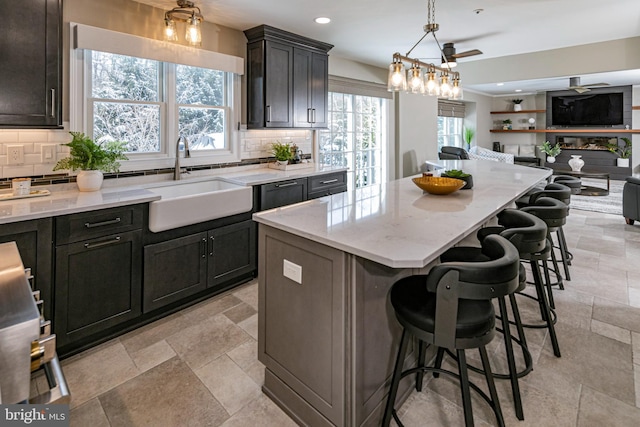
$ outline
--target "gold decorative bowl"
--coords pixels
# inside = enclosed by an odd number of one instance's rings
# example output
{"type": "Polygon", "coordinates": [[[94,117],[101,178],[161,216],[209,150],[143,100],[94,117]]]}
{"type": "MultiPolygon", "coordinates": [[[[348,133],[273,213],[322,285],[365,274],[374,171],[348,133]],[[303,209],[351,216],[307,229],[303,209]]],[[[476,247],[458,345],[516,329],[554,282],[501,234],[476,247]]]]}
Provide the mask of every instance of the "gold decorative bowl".
{"type": "Polygon", "coordinates": [[[444,195],[452,193],[462,188],[466,184],[463,180],[445,177],[424,176],[411,179],[420,189],[431,194],[444,195]]]}

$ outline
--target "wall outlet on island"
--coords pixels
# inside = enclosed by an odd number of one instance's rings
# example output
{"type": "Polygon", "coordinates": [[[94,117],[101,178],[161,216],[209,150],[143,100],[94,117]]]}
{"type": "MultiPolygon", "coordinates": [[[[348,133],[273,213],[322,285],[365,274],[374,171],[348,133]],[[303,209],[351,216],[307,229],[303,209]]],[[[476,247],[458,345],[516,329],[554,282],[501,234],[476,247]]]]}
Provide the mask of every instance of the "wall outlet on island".
{"type": "Polygon", "coordinates": [[[302,267],[285,259],[283,261],[283,275],[288,278],[298,283],[298,284],[302,284],[302,267]]]}

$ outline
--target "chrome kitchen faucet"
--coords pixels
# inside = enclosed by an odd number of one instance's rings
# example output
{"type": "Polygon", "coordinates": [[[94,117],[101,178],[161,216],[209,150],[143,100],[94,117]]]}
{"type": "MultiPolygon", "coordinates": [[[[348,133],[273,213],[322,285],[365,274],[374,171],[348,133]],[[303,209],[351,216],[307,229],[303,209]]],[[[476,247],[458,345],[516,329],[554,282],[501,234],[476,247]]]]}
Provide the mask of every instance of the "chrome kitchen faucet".
{"type": "Polygon", "coordinates": [[[174,172],[174,180],[181,180],[181,173],[189,173],[188,171],[182,172],[180,165],[180,142],[183,141],[184,143],[184,158],[190,158],[190,154],[188,142],[187,138],[180,135],[176,143],[175,167],[174,172]]]}

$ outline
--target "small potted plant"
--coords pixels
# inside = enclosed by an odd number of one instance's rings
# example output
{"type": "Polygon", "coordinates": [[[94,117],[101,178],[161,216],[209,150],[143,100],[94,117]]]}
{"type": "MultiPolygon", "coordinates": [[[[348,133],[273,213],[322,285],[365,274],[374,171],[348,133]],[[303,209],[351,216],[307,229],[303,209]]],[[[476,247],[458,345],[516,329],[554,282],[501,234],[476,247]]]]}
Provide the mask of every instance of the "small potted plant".
{"type": "Polygon", "coordinates": [[[271,151],[276,160],[279,165],[287,165],[288,163],[293,157],[290,144],[288,143],[282,143],[277,141],[273,143],[272,142],[271,151]]]}
{"type": "Polygon", "coordinates": [[[549,141],[545,141],[541,147],[541,151],[545,153],[547,156],[546,161],[549,163],[554,163],[556,160],[556,156],[557,156],[561,153],[561,149],[558,143],[557,142],[555,146],[551,146],[550,142],[549,141]]]}
{"type": "Polygon", "coordinates": [[[441,177],[448,177],[452,178],[459,179],[465,182],[465,186],[461,190],[467,189],[471,189],[473,186],[473,182],[472,175],[464,172],[461,170],[457,170],[447,170],[441,174],[441,177]]]}
{"type": "Polygon", "coordinates": [[[503,126],[503,130],[511,130],[512,128],[512,123],[511,119],[506,119],[502,121],[503,126]]]}
{"type": "Polygon", "coordinates": [[[617,160],[617,167],[629,167],[630,158],[632,153],[632,142],[629,138],[623,137],[619,139],[622,139],[626,145],[622,146],[612,143],[607,145],[607,149],[611,152],[619,156],[616,160],[617,160]]]}
{"type": "Polygon", "coordinates": [[[96,191],[100,189],[103,181],[103,172],[118,172],[120,165],[119,160],[128,160],[124,154],[125,150],[125,143],[118,141],[105,141],[97,145],[92,139],[80,132],[70,132],[73,138],[72,141],[64,145],[70,147],[70,156],[62,159],[54,166],[53,170],[80,170],[76,178],[77,185],[80,191],[96,191]]]}
{"type": "Polygon", "coordinates": [[[523,99],[512,99],[511,101],[514,105],[513,111],[521,111],[522,109],[521,103],[523,102],[523,99]]]}
{"type": "Polygon", "coordinates": [[[475,135],[475,131],[473,128],[465,127],[464,126],[463,133],[463,138],[465,142],[467,152],[471,147],[471,143],[475,135]]]}

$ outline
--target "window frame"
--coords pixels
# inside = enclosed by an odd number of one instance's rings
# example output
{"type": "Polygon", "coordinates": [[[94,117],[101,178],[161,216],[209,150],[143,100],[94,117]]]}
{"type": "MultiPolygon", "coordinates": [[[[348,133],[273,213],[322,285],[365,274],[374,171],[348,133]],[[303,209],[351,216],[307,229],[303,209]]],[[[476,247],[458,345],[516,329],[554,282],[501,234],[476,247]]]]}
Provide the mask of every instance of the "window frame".
{"type": "MultiPolygon", "coordinates": [[[[173,168],[175,162],[179,107],[175,94],[175,63],[166,62],[151,58],[146,58],[160,62],[160,92],[164,95],[160,101],[161,126],[160,131],[160,151],[152,153],[128,153],[129,160],[121,161],[120,171],[129,171],[150,169],[173,168]]],[[[241,112],[241,76],[232,72],[224,71],[225,75],[225,104],[222,108],[225,115],[225,138],[228,143],[226,149],[192,150],[190,158],[181,159],[182,166],[193,166],[210,164],[239,162],[241,158],[239,125],[241,112]]],[[[93,132],[93,119],[90,115],[89,104],[94,101],[91,97],[91,62],[87,56],[88,50],[78,48],[70,50],[70,130],[83,132],[90,136],[93,132]]],[[[71,32],[71,46],[74,46],[73,30],[71,32]]],[[[145,101],[141,104],[153,104],[145,101]]]]}
{"type": "MultiPolygon", "coordinates": [[[[460,148],[464,148],[464,140],[463,136],[464,122],[464,118],[447,116],[438,115],[437,120],[437,135],[438,151],[440,151],[443,146],[452,146],[460,148]],[[439,123],[438,123],[441,119],[446,121],[450,120],[459,121],[459,133],[441,133],[441,127],[439,123]],[[441,138],[446,141],[441,144],[441,138]],[[451,138],[454,138],[454,143],[451,143],[451,138]]],[[[449,129],[449,126],[444,125],[446,126],[442,126],[443,129],[449,129]]]]}

